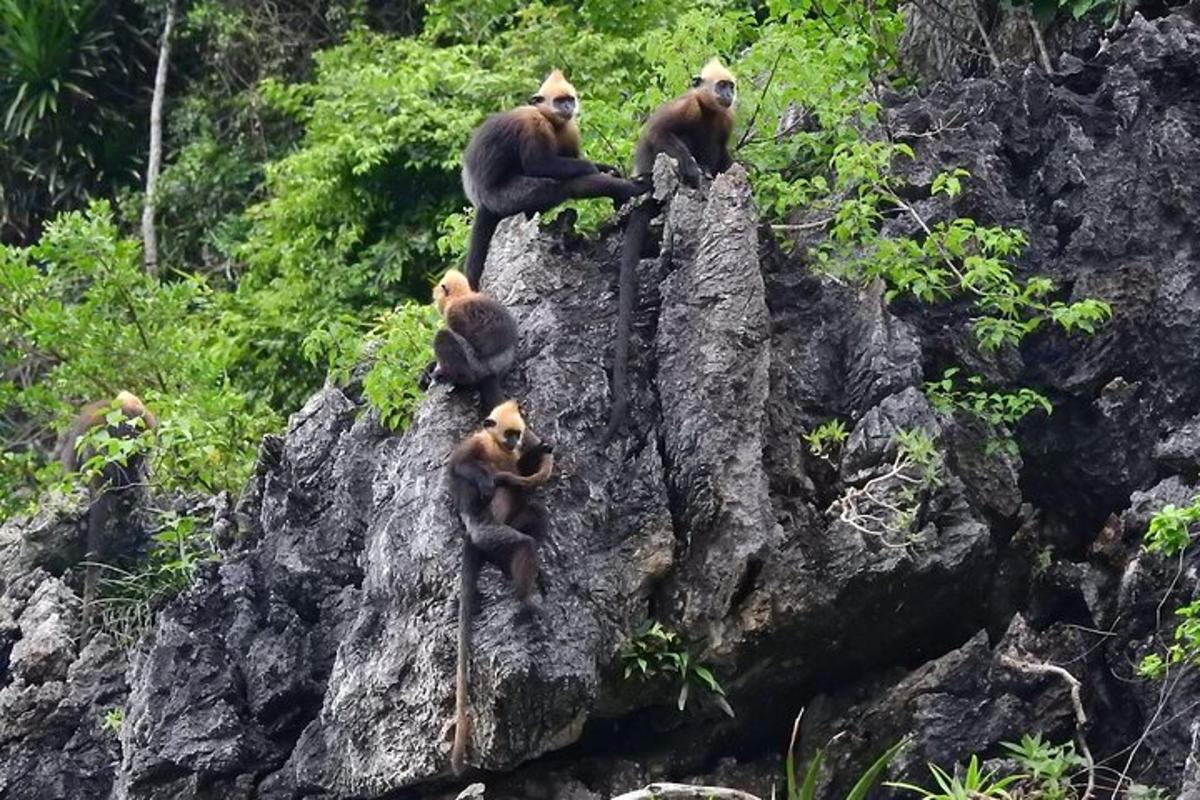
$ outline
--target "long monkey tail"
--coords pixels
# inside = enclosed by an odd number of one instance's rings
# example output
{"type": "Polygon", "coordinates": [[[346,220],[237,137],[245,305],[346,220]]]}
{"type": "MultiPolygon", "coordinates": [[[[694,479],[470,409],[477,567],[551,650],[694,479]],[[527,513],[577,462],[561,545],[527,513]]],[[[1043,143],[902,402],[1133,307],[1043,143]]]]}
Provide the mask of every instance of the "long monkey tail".
{"type": "Polygon", "coordinates": [[[478,291],[491,241],[499,222],[504,218],[479,205],[476,210],[472,226],[464,270],[470,286],[472,290],[478,291]]]}
{"type": "Polygon", "coordinates": [[[620,261],[618,312],[614,342],[613,364],[611,385],[612,405],[608,424],[602,438],[602,446],[607,446],[624,424],[629,409],[628,372],[628,355],[633,313],[637,291],[636,268],[640,260],[651,219],[659,212],[660,204],[652,200],[646,200],[632,212],[628,222],[620,261]]]}
{"type": "Polygon", "coordinates": [[[459,621],[456,684],[456,715],[454,740],[451,755],[451,767],[456,777],[464,772],[466,751],[470,737],[469,702],[469,668],[471,641],[472,605],[479,565],[478,556],[471,543],[469,535],[464,534],[460,591],[459,621]]]}
{"type": "Polygon", "coordinates": [[[90,628],[96,599],[98,579],[98,561],[102,556],[106,523],[109,515],[113,498],[107,485],[101,485],[93,489],[93,495],[88,511],[86,547],[82,613],[84,630],[90,628]]]}
{"type": "Polygon", "coordinates": [[[492,375],[485,378],[478,386],[481,418],[485,418],[499,405],[506,400],[501,381],[497,376],[492,375]]]}

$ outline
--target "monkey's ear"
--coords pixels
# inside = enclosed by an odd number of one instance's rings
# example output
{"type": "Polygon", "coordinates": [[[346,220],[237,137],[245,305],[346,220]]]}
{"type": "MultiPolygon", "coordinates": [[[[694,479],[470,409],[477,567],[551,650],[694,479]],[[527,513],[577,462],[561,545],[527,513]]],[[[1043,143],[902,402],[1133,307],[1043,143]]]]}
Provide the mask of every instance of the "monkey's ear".
{"type": "Polygon", "coordinates": [[[530,98],[529,103],[532,105],[538,105],[545,101],[544,95],[540,95],[535,95],[530,98]]]}
{"type": "Polygon", "coordinates": [[[703,81],[702,77],[697,75],[698,76],[693,76],[691,83],[692,87],[697,87],[701,85],[703,81]]]}
{"type": "Polygon", "coordinates": [[[490,417],[484,419],[482,423],[484,428],[491,428],[496,426],[496,421],[490,417]]]}

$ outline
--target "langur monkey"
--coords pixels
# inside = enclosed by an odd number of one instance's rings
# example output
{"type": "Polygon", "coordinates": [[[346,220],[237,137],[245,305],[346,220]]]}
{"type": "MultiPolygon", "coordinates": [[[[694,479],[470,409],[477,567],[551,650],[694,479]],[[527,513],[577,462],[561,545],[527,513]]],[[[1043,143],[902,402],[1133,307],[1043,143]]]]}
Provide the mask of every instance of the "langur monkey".
{"type": "Polygon", "coordinates": [[[618,205],[648,190],[649,186],[608,173],[616,170],[580,157],[580,136],[576,118],[579,108],[576,91],[557,68],[549,75],[527,105],[488,117],[472,136],[463,157],[462,181],[465,193],[476,210],[464,269],[472,289],[478,290],[492,236],[501,219],[517,214],[543,212],[570,199],[609,197],[618,205]]]}
{"type": "Polygon", "coordinates": [[[456,682],[456,724],[450,765],[456,775],[463,771],[470,726],[468,705],[471,607],[481,560],[494,564],[512,580],[518,599],[528,603],[538,576],[537,545],[548,529],[549,515],[544,505],[528,496],[531,489],[547,482],[553,467],[552,446],[541,441],[525,423],[516,402],[509,400],[493,409],[479,430],[467,436],[452,453],[448,467],[457,511],[465,524],[460,595],[458,651],[456,682]]]}
{"type": "MultiPolygon", "coordinates": [[[[699,185],[702,170],[714,175],[726,171],[733,163],[728,144],[734,123],[733,107],[736,100],[735,77],[714,57],[693,80],[691,89],[657,109],[645,124],[635,151],[635,175],[640,178],[651,175],[658,153],[664,153],[676,160],[682,181],[692,187],[699,185]]],[[[612,406],[609,422],[603,437],[603,444],[609,443],[625,422],[629,404],[627,381],[628,350],[636,292],[636,267],[642,254],[651,219],[660,211],[660,203],[647,199],[629,217],[620,265],[618,315],[614,347],[612,379],[612,406]]]]}
{"type": "Polygon", "coordinates": [[[513,365],[518,338],[517,324],[511,314],[500,302],[489,296],[472,290],[466,277],[458,270],[449,270],[433,289],[433,300],[446,325],[434,338],[435,361],[427,367],[419,382],[423,389],[434,381],[445,381],[458,386],[478,388],[482,414],[487,414],[505,399],[500,381],[513,365]]]}
{"type": "MultiPolygon", "coordinates": [[[[57,453],[60,462],[67,472],[76,472],[95,455],[89,447],[80,448],[82,438],[93,429],[105,427],[112,438],[132,439],[157,428],[157,420],[138,397],[127,391],[120,391],[114,400],[98,401],[85,405],[59,442],[57,453]],[[121,420],[110,424],[108,416],[119,409],[121,420]]],[[[91,481],[89,487],[90,502],[88,512],[83,599],[83,622],[85,629],[90,625],[97,588],[97,562],[105,556],[105,527],[117,494],[143,480],[144,460],[141,454],[134,454],[123,464],[114,462],[106,464],[91,481]]]]}

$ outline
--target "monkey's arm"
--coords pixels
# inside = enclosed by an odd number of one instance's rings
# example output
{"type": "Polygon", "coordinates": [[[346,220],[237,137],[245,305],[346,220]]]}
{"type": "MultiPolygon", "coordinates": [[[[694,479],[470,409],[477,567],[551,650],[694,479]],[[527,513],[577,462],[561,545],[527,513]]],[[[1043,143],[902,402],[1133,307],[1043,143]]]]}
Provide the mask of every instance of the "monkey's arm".
{"type": "Polygon", "coordinates": [[[480,457],[477,444],[472,436],[458,446],[451,456],[450,467],[452,476],[472,485],[484,501],[488,500],[494,492],[496,484],[497,473],[485,460],[480,457]]]}
{"type": "Polygon", "coordinates": [[[646,133],[648,142],[655,153],[665,153],[677,161],[681,179],[692,188],[698,186],[700,182],[701,172],[697,162],[685,142],[674,133],[668,130],[651,130],[646,133]]]}
{"type": "Polygon", "coordinates": [[[542,457],[540,465],[536,472],[527,476],[505,471],[497,471],[494,475],[495,482],[506,485],[528,488],[542,485],[548,481],[553,468],[553,454],[545,453],[542,457]]]}
{"type": "Polygon", "coordinates": [[[540,138],[528,137],[521,143],[520,154],[522,172],[528,176],[566,180],[598,172],[596,165],[585,159],[556,155],[540,138]]]}

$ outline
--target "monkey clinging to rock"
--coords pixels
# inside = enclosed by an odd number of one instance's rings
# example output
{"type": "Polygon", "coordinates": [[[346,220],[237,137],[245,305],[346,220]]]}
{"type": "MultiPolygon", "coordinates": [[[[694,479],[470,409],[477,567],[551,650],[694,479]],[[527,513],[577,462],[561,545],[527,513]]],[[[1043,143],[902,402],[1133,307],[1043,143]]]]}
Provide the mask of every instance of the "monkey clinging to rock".
{"type": "Polygon", "coordinates": [[[456,775],[462,773],[469,734],[468,695],[470,651],[471,607],[481,560],[495,565],[512,581],[517,598],[528,603],[538,576],[537,546],[548,530],[550,516],[544,505],[530,497],[530,490],[547,482],[553,467],[552,446],[541,441],[526,425],[516,401],[509,400],[495,407],[478,430],[465,437],[450,456],[449,471],[455,506],[467,530],[464,538],[460,594],[455,736],[450,763],[456,775]]]}
{"type": "MultiPolygon", "coordinates": [[[[67,472],[77,472],[96,454],[81,441],[93,430],[105,427],[109,436],[115,439],[131,440],[157,427],[157,420],[138,397],[126,391],[120,391],[114,400],[97,401],[84,406],[58,443],[57,456],[67,472]]],[[[96,594],[98,576],[96,562],[106,557],[105,529],[117,495],[142,481],[145,469],[144,458],[140,452],[135,452],[122,463],[110,460],[90,482],[86,545],[83,599],[83,620],[85,628],[90,625],[96,594]]]]}
{"type": "Polygon", "coordinates": [[[501,380],[511,367],[515,356],[518,337],[517,324],[507,309],[492,297],[472,290],[466,277],[458,270],[450,270],[434,287],[433,300],[446,325],[436,334],[434,342],[435,361],[427,367],[418,384],[425,389],[431,382],[441,380],[460,386],[478,388],[482,413],[487,414],[504,400],[501,380]]]}
{"type": "MultiPolygon", "coordinates": [[[[702,170],[712,175],[725,172],[733,163],[728,144],[733,127],[736,84],[734,76],[714,57],[704,67],[687,92],[659,107],[645,124],[635,150],[635,175],[651,176],[658,153],[664,153],[675,160],[683,183],[693,187],[699,186],[702,170]]],[[[603,440],[606,445],[624,424],[628,412],[627,361],[633,309],[636,299],[636,266],[642,255],[651,219],[661,211],[660,203],[647,198],[629,217],[620,263],[618,317],[614,343],[612,378],[612,409],[603,440]]]]}

